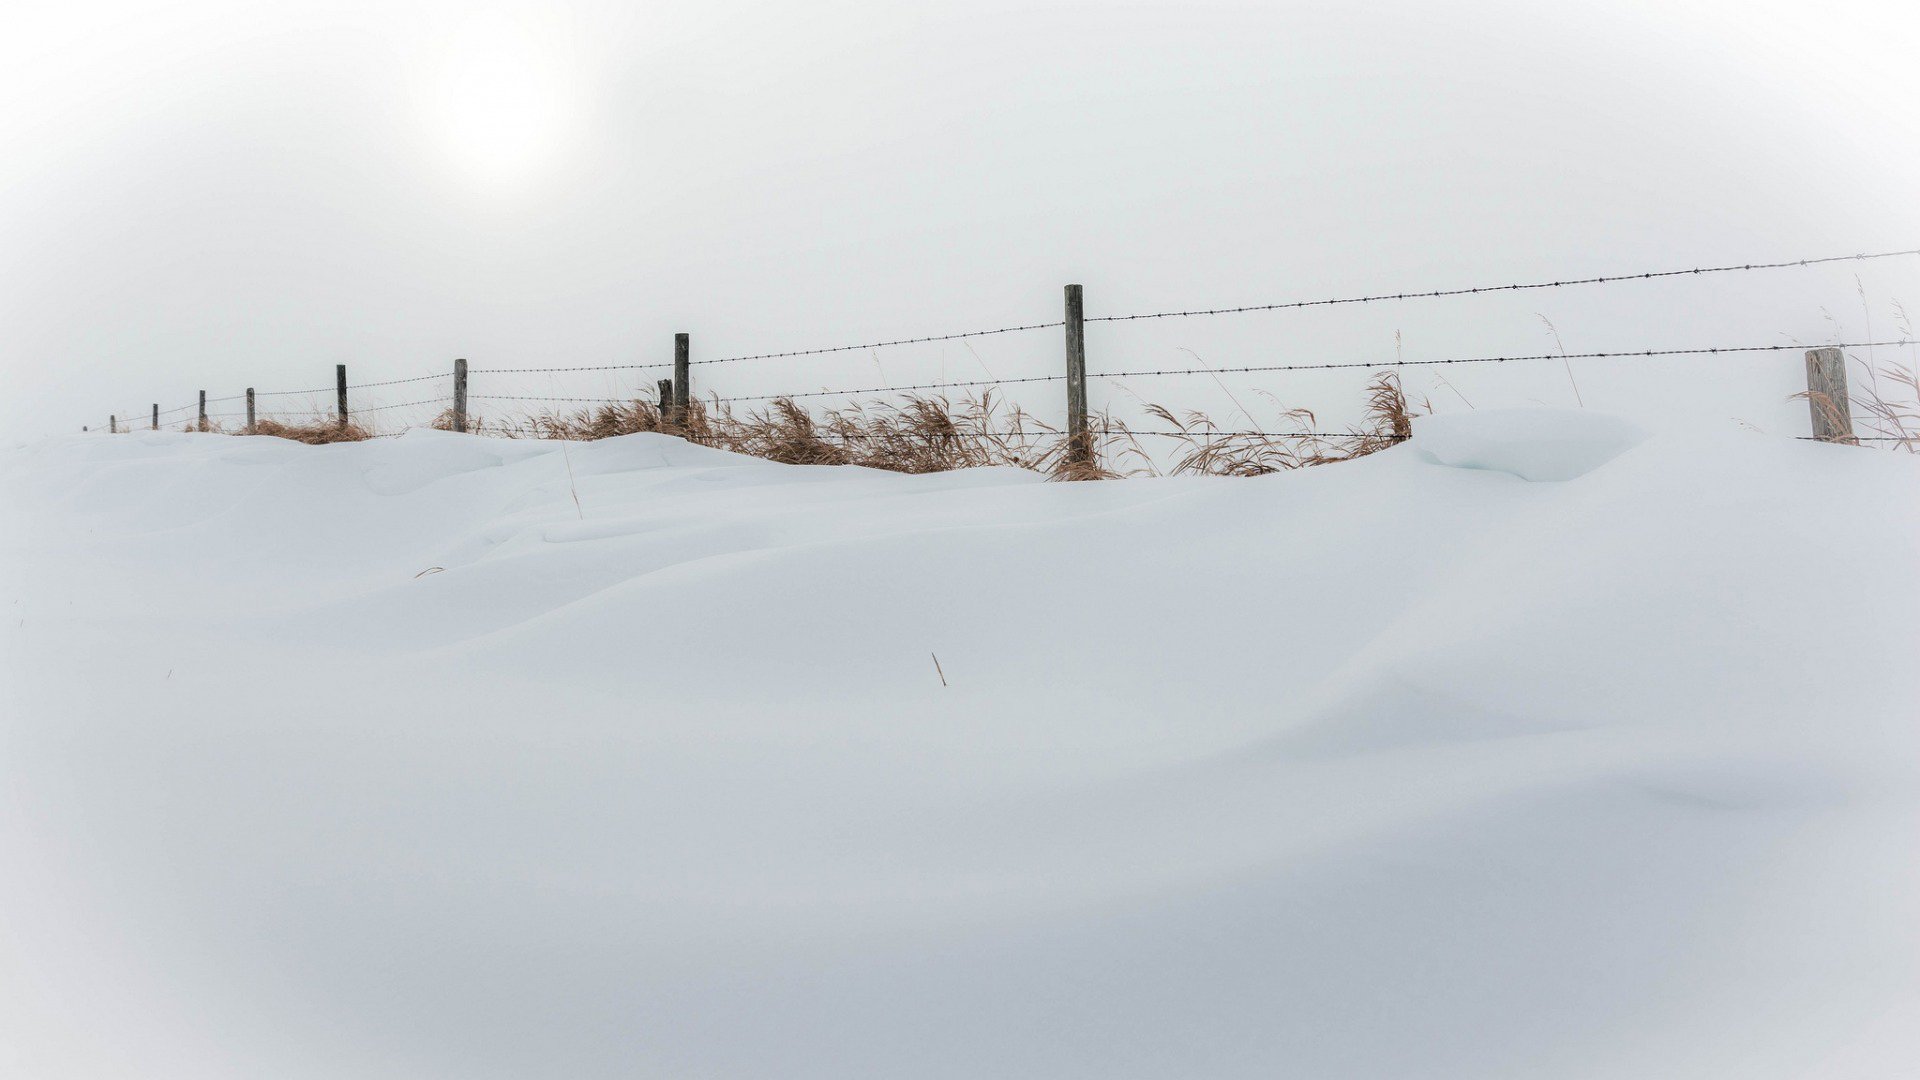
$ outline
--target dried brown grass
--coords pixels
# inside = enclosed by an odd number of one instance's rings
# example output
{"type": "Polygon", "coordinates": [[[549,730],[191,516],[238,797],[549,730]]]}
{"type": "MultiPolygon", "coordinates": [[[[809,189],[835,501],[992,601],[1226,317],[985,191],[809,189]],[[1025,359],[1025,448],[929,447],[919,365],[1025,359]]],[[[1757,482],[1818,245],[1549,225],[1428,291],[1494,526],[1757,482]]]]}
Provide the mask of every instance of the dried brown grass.
{"type": "MultiPolygon", "coordinates": [[[[1193,410],[1178,415],[1162,405],[1148,404],[1148,413],[1171,426],[1175,442],[1170,475],[1255,476],[1355,459],[1384,450],[1410,438],[1415,412],[1396,373],[1388,372],[1378,376],[1368,385],[1364,423],[1339,434],[1317,432],[1317,416],[1310,409],[1283,409],[1279,416],[1283,430],[1269,433],[1223,430],[1207,414],[1193,410]]],[[[1431,413],[1431,403],[1422,399],[1418,411],[1431,413]]]]}
{"type": "MultiPolygon", "coordinates": [[[[1920,453],[1920,355],[1907,364],[1886,363],[1876,367],[1872,362],[1855,359],[1866,377],[1849,390],[1857,425],[1879,445],[1897,448],[1910,453],[1920,453]]],[[[1913,327],[1905,307],[1896,301],[1894,305],[1901,337],[1907,340],[1913,339],[1913,327]]],[[[1816,408],[1823,404],[1832,411],[1832,403],[1815,402],[1816,408]]]]}
{"type": "Polygon", "coordinates": [[[776,398],[760,408],[738,415],[724,405],[698,410],[688,423],[689,439],[736,452],[793,464],[841,464],[918,474],[987,466],[1008,466],[1059,474],[1067,458],[1065,437],[1017,406],[1004,406],[991,392],[959,399],[910,394],[893,401],[860,402],[814,412],[788,398],[776,398]]]}
{"type": "Polygon", "coordinates": [[[252,434],[281,438],[310,445],[363,441],[373,437],[373,432],[365,426],[351,422],[342,424],[330,419],[320,419],[304,422],[291,422],[266,419],[257,421],[253,429],[252,434]]]}
{"type": "MultiPolygon", "coordinates": [[[[739,411],[723,401],[691,402],[683,418],[644,399],[567,412],[544,412],[511,423],[495,422],[482,432],[509,437],[586,441],[644,432],[678,435],[694,443],[788,464],[849,465],[916,474],[980,467],[1009,466],[1043,472],[1060,479],[1102,478],[1119,474],[1098,464],[1098,459],[1069,454],[1067,441],[1060,431],[989,393],[957,399],[908,393],[895,400],[866,401],[814,411],[790,398],[775,398],[756,408],[739,411]]],[[[449,414],[434,422],[436,427],[451,428],[449,414]]],[[[470,419],[469,431],[483,430],[470,419]]]]}
{"type": "MultiPolygon", "coordinates": [[[[1410,437],[1415,411],[1395,374],[1385,373],[1368,385],[1364,423],[1335,436],[1316,433],[1314,413],[1303,409],[1280,409],[1281,429],[1268,434],[1223,429],[1202,411],[1180,413],[1149,402],[1148,413],[1171,429],[1154,435],[1173,439],[1174,449],[1147,453],[1131,426],[1107,413],[1090,417],[1089,432],[1077,439],[990,392],[958,398],[913,393],[814,410],[789,398],[773,398],[760,407],[739,411],[719,399],[691,403],[683,417],[648,400],[613,402],[573,411],[552,410],[513,419],[468,417],[467,432],[494,437],[589,441],[639,433],[673,434],[698,444],[786,464],[847,465],[911,474],[1000,466],[1030,470],[1064,482],[1157,474],[1251,476],[1352,459],[1380,451],[1410,437]]],[[[319,417],[310,422],[260,420],[255,433],[316,445],[373,438],[368,428],[319,417]]],[[[430,422],[432,429],[453,430],[450,408],[430,422]]],[[[1432,411],[1424,400],[1417,411],[1432,411]]]]}
{"type": "Polygon", "coordinates": [[[1869,367],[1871,376],[1863,392],[1853,395],[1853,404],[1862,418],[1858,418],[1859,425],[1883,442],[1911,453],[1920,452],[1920,367],[1911,368],[1898,365],[1886,365],[1875,371],[1869,367]]]}

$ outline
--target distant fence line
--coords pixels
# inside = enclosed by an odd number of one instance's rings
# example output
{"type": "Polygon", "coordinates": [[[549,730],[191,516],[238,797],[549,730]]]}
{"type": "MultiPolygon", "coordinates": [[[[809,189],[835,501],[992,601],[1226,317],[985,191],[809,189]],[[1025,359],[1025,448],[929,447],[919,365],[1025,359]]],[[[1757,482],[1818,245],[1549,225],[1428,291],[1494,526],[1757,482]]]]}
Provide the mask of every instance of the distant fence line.
{"type": "MultiPolygon", "coordinates": [[[[1065,365],[1059,374],[713,397],[713,405],[830,396],[913,392],[1055,382],[1068,384],[1065,431],[1069,457],[1092,459],[1091,436],[1115,431],[1090,427],[1085,380],[1346,369],[1377,369],[1555,360],[1765,353],[1805,350],[1813,440],[1912,442],[1906,435],[1855,435],[1850,412],[1843,350],[1912,345],[1907,339],[1847,343],[1808,350],[1802,345],[1748,345],[1509,355],[1087,372],[1084,323],[1169,319],[1489,294],[1883,260],[1920,255],[1920,248],[1894,251],[1507,284],[1352,296],[1229,307],[1084,316],[1081,286],[1067,285],[1062,320],[891,340],[695,360],[690,357],[690,334],[676,334],[673,362],[543,367],[469,368],[465,359],[455,361],[453,370],[359,384],[348,383],[346,365],[337,365],[334,385],[302,390],[267,390],[209,399],[202,390],[197,402],[162,410],[156,402],[148,412],[149,429],[158,430],[162,420],[197,409],[193,426],[206,431],[212,419],[244,419],[249,433],[258,426],[256,398],[335,394],[335,421],[346,426],[353,416],[427,405],[448,404],[446,423],[454,431],[468,431],[468,400],[585,404],[627,403],[641,396],[591,397],[467,393],[472,374],[549,374],[606,371],[672,370],[672,377],[657,382],[661,414],[683,421],[693,398],[692,367],[757,360],[814,356],[1051,329],[1065,329],[1065,365]],[[371,407],[350,408],[350,392],[448,379],[453,379],[449,395],[371,407]],[[208,412],[208,406],[245,400],[245,412],[208,412]]],[[[1326,438],[1326,432],[1223,431],[1211,433],[1223,437],[1326,438]]],[[[130,431],[135,413],[109,416],[108,432],[130,431]]],[[[1127,430],[1126,434],[1153,435],[1181,433],[1127,430]]]]}

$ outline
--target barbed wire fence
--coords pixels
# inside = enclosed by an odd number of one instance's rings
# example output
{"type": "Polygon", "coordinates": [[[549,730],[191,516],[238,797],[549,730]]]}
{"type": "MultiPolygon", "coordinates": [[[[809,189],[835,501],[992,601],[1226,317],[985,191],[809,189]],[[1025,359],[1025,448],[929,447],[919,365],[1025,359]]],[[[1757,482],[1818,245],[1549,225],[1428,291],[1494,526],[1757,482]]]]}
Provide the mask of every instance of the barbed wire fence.
{"type": "MultiPolygon", "coordinates": [[[[360,419],[414,409],[416,421],[458,432],[471,430],[470,402],[510,403],[540,407],[628,405],[643,401],[658,410],[665,427],[685,432],[690,410],[828,397],[990,391],[1012,386],[1065,383],[1065,422],[1048,430],[1063,440],[1065,459],[1087,464],[1098,454],[1097,439],[1147,437],[1269,440],[1351,438],[1355,431],[1229,429],[1095,424],[1087,405],[1087,381],[1347,370],[1390,372],[1414,368],[1578,360],[1805,353],[1811,433],[1801,438],[1835,442],[1890,444],[1920,451],[1920,436],[1876,410],[1865,431],[1855,431],[1845,364],[1847,351],[1911,346],[1907,337],[1842,342],[1810,349],[1800,344],[1728,344],[1567,352],[1350,360],[1320,362],[1086,370],[1085,324],[1116,324],[1525,292],[1920,257],[1920,248],[1893,251],[1464,287],[1367,294],[1255,304],[1085,316],[1080,286],[1067,285],[1062,319],[957,332],[693,360],[689,334],[676,335],[673,362],[474,367],[458,359],[451,370],[352,384],[345,365],[336,365],[334,385],[300,389],[248,389],[242,394],[211,398],[202,390],[195,402],[162,410],[158,404],[109,415],[108,433],[178,426],[187,431],[257,433],[288,425],[355,427],[355,437],[393,437],[419,422],[376,435],[360,419]],[[754,361],[799,359],[1045,331],[1065,331],[1065,364],[1057,373],[697,397],[692,369],[754,361]],[[561,375],[646,371],[669,373],[645,393],[603,395],[468,393],[474,376],[561,375]],[[355,394],[446,380],[446,392],[399,402],[355,405],[355,394]],[[306,408],[289,407],[288,399],[308,398],[306,408]]],[[[844,431],[820,434],[849,441],[870,436],[844,431]]],[[[991,438],[992,432],[972,432],[966,437],[991,438]]]]}

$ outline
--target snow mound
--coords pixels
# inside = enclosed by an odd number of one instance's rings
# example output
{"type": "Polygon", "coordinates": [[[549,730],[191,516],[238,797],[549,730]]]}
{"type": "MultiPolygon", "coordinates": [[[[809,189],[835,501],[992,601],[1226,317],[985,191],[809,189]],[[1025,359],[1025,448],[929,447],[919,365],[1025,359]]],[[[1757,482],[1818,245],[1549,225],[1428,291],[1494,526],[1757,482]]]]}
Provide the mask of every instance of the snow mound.
{"type": "Polygon", "coordinates": [[[1513,1080],[1909,1078],[1920,1055],[1920,621],[1920,458],[1751,435],[1647,439],[1602,415],[1532,411],[1421,420],[1415,448],[1252,480],[1190,476],[1062,485],[1013,468],[923,475],[778,465],[647,433],[574,445],[433,433],[336,446],[176,433],[59,439],[0,454],[0,1077],[167,1080],[459,1077],[1102,1080],[1513,1080]]]}
{"type": "Polygon", "coordinates": [[[1608,414],[1587,411],[1545,408],[1479,411],[1416,418],[1412,446],[1428,461],[1451,467],[1505,472],[1529,481],[1564,481],[1583,476],[1644,441],[1649,433],[1627,421],[1608,414]]]}

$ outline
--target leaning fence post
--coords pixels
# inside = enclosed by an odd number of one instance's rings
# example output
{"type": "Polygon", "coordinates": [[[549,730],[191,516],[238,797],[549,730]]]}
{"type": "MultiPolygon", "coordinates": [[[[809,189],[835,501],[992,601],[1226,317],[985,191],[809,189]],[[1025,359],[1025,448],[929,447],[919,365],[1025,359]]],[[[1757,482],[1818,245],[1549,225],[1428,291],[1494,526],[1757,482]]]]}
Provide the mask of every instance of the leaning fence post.
{"type": "Polygon", "coordinates": [[[686,333],[676,333],[675,340],[673,390],[673,422],[675,426],[684,429],[690,404],[690,336],[686,333]]]}
{"type": "Polygon", "coordinates": [[[1065,307],[1064,316],[1066,355],[1068,462],[1089,466],[1094,458],[1087,420],[1083,300],[1081,284],[1067,284],[1065,288],[1065,307]]]}
{"type": "Polygon", "coordinates": [[[150,429],[156,431],[158,430],[159,411],[158,404],[154,403],[151,407],[151,414],[150,429]]]}
{"type": "Polygon", "coordinates": [[[1808,350],[1805,355],[1807,387],[1806,396],[1809,401],[1814,438],[1823,441],[1852,441],[1854,437],[1850,412],[1850,404],[1843,349],[1835,347],[1808,350]]]}
{"type": "Polygon", "coordinates": [[[246,433],[250,435],[256,434],[256,427],[255,388],[249,387],[245,391],[246,413],[246,433]]]}
{"type": "Polygon", "coordinates": [[[206,408],[206,390],[200,390],[198,396],[198,414],[196,430],[200,432],[205,432],[209,430],[208,419],[206,408]]]}
{"type": "Polygon", "coordinates": [[[453,431],[463,433],[467,431],[468,373],[467,359],[455,359],[454,376],[453,414],[453,431]]]}
{"type": "Polygon", "coordinates": [[[345,427],[349,422],[346,366],[338,363],[336,370],[337,410],[338,426],[345,427]]]}

